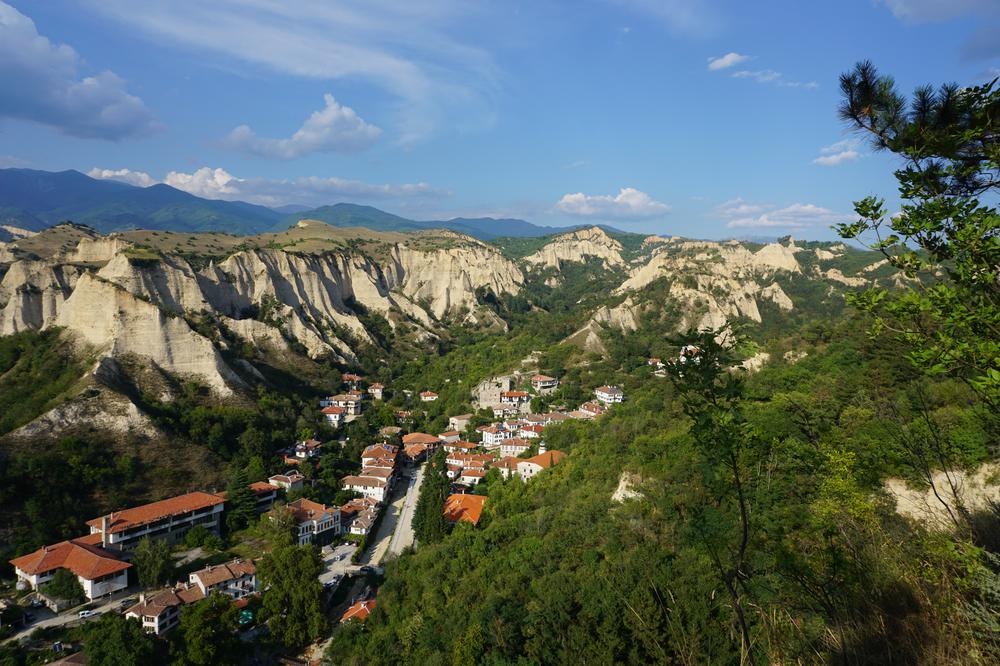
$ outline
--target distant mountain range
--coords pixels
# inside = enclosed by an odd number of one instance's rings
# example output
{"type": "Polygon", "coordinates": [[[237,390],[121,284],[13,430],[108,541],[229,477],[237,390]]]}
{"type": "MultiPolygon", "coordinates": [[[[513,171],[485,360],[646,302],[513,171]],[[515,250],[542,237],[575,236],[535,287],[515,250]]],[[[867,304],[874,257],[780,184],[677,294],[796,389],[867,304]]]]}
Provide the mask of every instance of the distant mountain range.
{"type": "Polygon", "coordinates": [[[87,225],[103,233],[139,228],[186,232],[223,231],[240,235],[246,235],[285,229],[302,219],[316,219],[338,227],[363,227],[378,231],[411,231],[439,228],[446,228],[484,240],[505,236],[531,237],[548,235],[577,228],[540,226],[518,219],[465,218],[437,221],[417,221],[391,214],[370,206],[342,203],[311,209],[304,206],[292,205],[270,208],[244,202],[205,199],[163,184],[141,187],[111,180],[95,179],[74,170],[53,172],[25,169],[0,169],[0,225],[9,225],[37,231],[67,220],[87,225]]]}

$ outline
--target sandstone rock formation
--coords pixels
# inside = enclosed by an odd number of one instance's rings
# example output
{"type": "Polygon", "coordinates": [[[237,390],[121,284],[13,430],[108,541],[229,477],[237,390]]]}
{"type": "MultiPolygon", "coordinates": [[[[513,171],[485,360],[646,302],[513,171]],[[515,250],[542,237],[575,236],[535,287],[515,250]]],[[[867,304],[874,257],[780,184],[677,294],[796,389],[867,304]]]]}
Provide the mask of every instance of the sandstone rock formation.
{"type": "Polygon", "coordinates": [[[523,258],[527,264],[558,269],[561,262],[584,262],[587,257],[594,257],[600,259],[606,267],[621,266],[625,263],[622,257],[622,245],[598,227],[585,228],[558,236],[535,253],[523,258]]]}

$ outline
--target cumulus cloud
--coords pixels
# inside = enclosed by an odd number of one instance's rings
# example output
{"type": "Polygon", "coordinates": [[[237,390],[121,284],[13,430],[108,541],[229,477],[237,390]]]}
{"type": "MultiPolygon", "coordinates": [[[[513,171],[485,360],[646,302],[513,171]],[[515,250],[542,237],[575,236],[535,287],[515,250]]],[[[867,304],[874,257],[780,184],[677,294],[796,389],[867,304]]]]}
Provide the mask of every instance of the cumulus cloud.
{"type": "Polygon", "coordinates": [[[342,200],[375,202],[394,200],[434,199],[448,196],[447,192],[425,183],[379,184],[335,177],[310,176],[291,179],[240,178],[220,168],[203,167],[191,173],[170,171],[163,181],[169,185],[204,198],[245,201],[267,206],[278,206],[292,203],[315,206],[330,204],[342,200]]]}
{"type": "Polygon", "coordinates": [[[811,204],[795,203],[782,208],[775,208],[771,206],[762,206],[764,212],[742,216],[733,216],[727,223],[727,228],[787,229],[798,230],[818,226],[830,226],[834,224],[852,220],[851,216],[838,213],[829,209],[811,204]]]}
{"type": "Polygon", "coordinates": [[[633,188],[621,188],[617,195],[587,195],[581,192],[564,195],[556,204],[556,209],[567,214],[583,217],[599,217],[613,219],[639,219],[656,217],[668,214],[671,209],[669,205],[655,200],[646,193],[633,188]]]}
{"type": "Polygon", "coordinates": [[[289,139],[278,139],[258,137],[248,125],[242,125],[234,129],[224,140],[224,146],[255,156],[273,159],[288,160],[319,152],[354,152],[368,147],[381,135],[381,129],[364,121],[352,108],[339,104],[331,94],[325,94],[325,108],[313,113],[289,139]]]}
{"type": "Polygon", "coordinates": [[[823,166],[837,166],[844,163],[857,160],[861,155],[858,149],[860,142],[855,139],[845,139],[820,149],[820,155],[811,161],[812,163],[823,166]]]}
{"type": "Polygon", "coordinates": [[[88,171],[86,175],[96,179],[101,179],[114,180],[141,187],[147,187],[155,184],[158,182],[147,173],[140,171],[133,171],[125,168],[116,170],[95,168],[88,171]]]}
{"type": "Polygon", "coordinates": [[[107,71],[81,77],[82,62],[78,54],[67,44],[54,44],[39,34],[32,20],[0,0],[0,81],[0,117],[37,122],[52,127],[66,135],[115,141],[149,134],[159,126],[141,99],[127,92],[125,81],[113,72],[107,71]]]}
{"type": "Polygon", "coordinates": [[[731,52],[721,56],[708,58],[708,70],[715,71],[729,68],[750,59],[750,56],[741,54],[735,52],[731,52]]]}
{"type": "Polygon", "coordinates": [[[995,15],[1000,14],[1000,5],[994,0],[880,0],[897,19],[911,23],[942,21],[965,15],[995,15]]]}
{"type": "Polygon", "coordinates": [[[737,197],[716,206],[712,211],[716,216],[726,218],[742,218],[757,215],[771,207],[765,204],[756,204],[748,202],[741,198],[737,197]]]}

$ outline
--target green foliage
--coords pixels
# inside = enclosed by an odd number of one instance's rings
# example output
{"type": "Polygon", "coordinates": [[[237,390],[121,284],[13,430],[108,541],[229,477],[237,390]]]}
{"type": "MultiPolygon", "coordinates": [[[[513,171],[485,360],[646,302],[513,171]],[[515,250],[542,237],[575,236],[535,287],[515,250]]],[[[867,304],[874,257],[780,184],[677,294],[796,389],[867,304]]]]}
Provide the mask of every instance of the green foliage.
{"type": "Polygon", "coordinates": [[[85,361],[75,357],[70,346],[60,342],[60,329],[52,328],[42,332],[23,332],[10,336],[0,337],[0,435],[9,432],[55,406],[66,393],[85,373],[85,361]]]}
{"type": "Polygon", "coordinates": [[[450,482],[447,476],[447,469],[444,448],[437,451],[425,468],[419,496],[413,518],[413,528],[417,542],[423,544],[431,544],[440,541],[447,533],[447,524],[443,516],[443,508],[449,492],[450,482]]]}
{"type": "Polygon", "coordinates": [[[24,553],[46,544],[80,535],[80,525],[112,506],[120,506],[128,495],[136,491],[142,471],[137,461],[129,455],[116,455],[107,443],[95,440],[71,437],[22,453],[7,455],[0,450],[0,507],[0,524],[11,537],[0,541],[0,552],[6,547],[24,553]],[[100,503],[94,493],[95,488],[103,489],[100,503]],[[59,482],[39,483],[39,479],[57,479],[59,482]]]}
{"type": "Polygon", "coordinates": [[[242,645],[236,634],[238,622],[238,610],[231,598],[223,594],[217,592],[194,604],[182,608],[179,629],[180,642],[172,650],[176,653],[175,664],[186,666],[225,666],[239,664],[242,645]]]}
{"type": "Polygon", "coordinates": [[[997,287],[1000,262],[1000,217],[995,207],[983,202],[993,200],[1000,187],[1000,154],[996,128],[1000,118],[1000,89],[995,82],[964,89],[950,83],[935,91],[929,86],[918,88],[909,102],[896,92],[892,78],[880,74],[866,61],[841,77],[842,117],[858,130],[869,134],[876,149],[890,151],[905,159],[905,165],[896,172],[901,197],[905,202],[900,213],[890,218],[882,200],[870,196],[854,204],[860,221],[837,226],[842,237],[850,239],[872,236],[872,247],[909,276],[922,278],[914,287],[895,294],[882,289],[871,289],[851,299],[856,306],[875,315],[872,334],[889,333],[901,344],[913,364],[927,374],[956,376],[971,385],[995,409],[1000,409],[1000,293],[997,287]]]}
{"type": "Polygon", "coordinates": [[[96,621],[87,623],[84,629],[85,650],[88,665],[101,666],[146,666],[153,663],[157,663],[156,652],[152,639],[145,634],[140,621],[134,618],[125,618],[122,614],[105,613],[96,621]]]}
{"type": "Polygon", "coordinates": [[[55,599],[64,600],[73,604],[81,602],[85,599],[85,593],[83,588],[76,575],[67,569],[60,568],[55,571],[51,580],[43,586],[43,592],[48,596],[55,599]]]}
{"type": "Polygon", "coordinates": [[[244,467],[240,466],[231,467],[226,493],[226,524],[229,531],[234,532],[245,528],[257,517],[256,500],[249,486],[248,476],[244,467]]]}
{"type": "Polygon", "coordinates": [[[265,590],[263,597],[262,616],[267,622],[271,633],[278,642],[290,647],[301,646],[320,635],[326,626],[322,598],[323,590],[318,578],[322,570],[322,564],[317,549],[311,545],[300,546],[286,545],[275,549],[260,562],[259,571],[265,590]]]}
{"type": "Polygon", "coordinates": [[[138,581],[141,587],[148,589],[153,588],[161,584],[168,582],[173,572],[173,563],[170,546],[166,541],[145,536],[138,543],[133,554],[133,561],[137,574],[138,581]]]}

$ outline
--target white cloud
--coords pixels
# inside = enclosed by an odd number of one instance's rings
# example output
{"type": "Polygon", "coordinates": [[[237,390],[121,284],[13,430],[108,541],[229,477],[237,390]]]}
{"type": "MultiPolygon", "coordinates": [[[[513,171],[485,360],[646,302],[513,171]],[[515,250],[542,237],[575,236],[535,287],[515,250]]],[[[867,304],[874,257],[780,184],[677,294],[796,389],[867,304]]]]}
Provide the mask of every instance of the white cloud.
{"type": "Polygon", "coordinates": [[[565,195],[557,202],[556,207],[559,211],[575,216],[588,217],[600,217],[614,219],[638,219],[662,216],[670,212],[671,206],[655,200],[647,194],[634,188],[621,188],[617,195],[587,195],[579,192],[565,195]]]}
{"type": "Polygon", "coordinates": [[[0,0],[0,85],[0,116],[44,124],[70,136],[111,140],[118,140],[145,135],[157,129],[158,125],[142,100],[128,93],[124,80],[110,70],[82,77],[79,73],[82,63],[78,54],[67,44],[54,44],[39,34],[32,20],[0,0]]]}
{"type": "Polygon", "coordinates": [[[829,209],[811,204],[795,203],[783,208],[775,209],[771,206],[763,206],[765,212],[743,216],[735,216],[727,222],[727,228],[751,228],[772,229],[777,228],[797,230],[818,226],[830,226],[834,224],[852,220],[851,216],[838,213],[829,209]]]}
{"type": "Polygon", "coordinates": [[[279,2],[275,0],[145,0],[140,10],[132,0],[87,0],[89,7],[170,45],[193,48],[204,61],[214,58],[229,68],[235,62],[262,67],[279,74],[324,81],[343,80],[370,85],[390,96],[397,141],[408,142],[422,138],[447,121],[450,126],[475,127],[492,122],[493,101],[499,90],[501,77],[491,55],[480,45],[469,41],[469,30],[456,30],[459,19],[475,18],[496,29],[507,17],[484,4],[442,0],[409,0],[403,3],[386,0],[341,0],[335,3],[307,2],[279,2]]]}
{"type": "Polygon", "coordinates": [[[163,180],[169,185],[204,198],[245,201],[267,206],[278,206],[292,203],[314,206],[330,204],[345,200],[374,202],[392,200],[436,199],[447,196],[447,192],[424,183],[388,184],[376,184],[342,178],[312,176],[290,179],[240,178],[220,168],[203,167],[191,173],[172,171],[163,180]]]}
{"type": "Polygon", "coordinates": [[[731,52],[721,56],[708,58],[708,70],[715,71],[729,68],[750,59],[750,56],[741,54],[735,52],[731,52]]]}
{"type": "Polygon", "coordinates": [[[856,139],[845,139],[820,149],[821,154],[811,161],[815,164],[823,166],[836,166],[848,162],[857,160],[861,155],[858,149],[861,143],[856,139]]]}
{"type": "Polygon", "coordinates": [[[966,15],[995,15],[1000,14],[1000,5],[994,0],[880,0],[892,12],[897,19],[910,23],[929,22],[946,20],[966,15]]]}
{"type": "Polygon", "coordinates": [[[92,178],[114,180],[141,187],[147,187],[155,184],[158,182],[145,172],[126,169],[110,170],[112,169],[101,169],[95,167],[86,173],[92,178]]]}
{"type": "Polygon", "coordinates": [[[748,202],[741,198],[737,197],[716,206],[713,210],[714,215],[725,218],[740,218],[759,214],[772,207],[765,204],[756,204],[748,202]]]}
{"type": "Polygon", "coordinates": [[[288,139],[259,138],[248,125],[242,125],[234,129],[223,142],[225,146],[255,156],[274,159],[287,160],[318,152],[354,152],[369,147],[382,133],[381,129],[362,120],[352,108],[338,104],[333,95],[325,94],[325,108],[311,114],[301,127],[288,139]]]}
{"type": "Polygon", "coordinates": [[[783,87],[813,89],[818,88],[818,84],[814,81],[804,82],[786,79],[782,73],[771,69],[766,69],[762,70],[737,70],[730,75],[735,78],[742,78],[752,80],[758,83],[775,85],[779,87],[783,87]]]}

